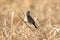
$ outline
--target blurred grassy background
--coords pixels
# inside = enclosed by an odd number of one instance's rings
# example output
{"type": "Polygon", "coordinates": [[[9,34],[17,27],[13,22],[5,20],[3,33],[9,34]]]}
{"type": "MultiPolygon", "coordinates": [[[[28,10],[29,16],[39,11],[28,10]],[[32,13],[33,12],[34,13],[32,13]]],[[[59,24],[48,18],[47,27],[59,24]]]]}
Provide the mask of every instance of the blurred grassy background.
{"type": "Polygon", "coordinates": [[[60,40],[60,0],[0,0],[0,40],[60,40]],[[35,29],[33,25],[31,26],[26,23],[29,23],[24,21],[25,15],[25,14],[28,10],[32,13],[29,14],[32,16],[36,23],[38,28],[36,30],[36,27],[35,29]]]}

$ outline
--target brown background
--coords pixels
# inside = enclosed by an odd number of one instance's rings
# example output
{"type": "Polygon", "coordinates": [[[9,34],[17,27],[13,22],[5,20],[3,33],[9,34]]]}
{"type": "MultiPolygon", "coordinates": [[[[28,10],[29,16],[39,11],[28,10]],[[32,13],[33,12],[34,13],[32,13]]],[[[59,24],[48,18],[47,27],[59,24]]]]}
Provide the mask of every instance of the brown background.
{"type": "Polygon", "coordinates": [[[0,40],[60,40],[60,0],[0,0],[0,40]],[[25,17],[26,16],[24,16],[27,11],[28,11],[32,12],[30,14],[33,18],[35,21],[38,28],[36,29],[33,25],[28,23],[28,22],[23,21],[25,17]]]}

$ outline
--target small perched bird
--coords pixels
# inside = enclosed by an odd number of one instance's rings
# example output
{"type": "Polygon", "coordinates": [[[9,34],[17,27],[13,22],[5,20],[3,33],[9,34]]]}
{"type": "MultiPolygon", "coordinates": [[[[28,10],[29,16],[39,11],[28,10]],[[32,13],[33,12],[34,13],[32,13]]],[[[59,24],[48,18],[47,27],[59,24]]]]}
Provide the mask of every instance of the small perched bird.
{"type": "Polygon", "coordinates": [[[30,11],[27,11],[26,15],[27,17],[28,22],[34,25],[35,27],[36,28],[38,27],[35,25],[35,21],[34,20],[30,15],[30,11]]]}

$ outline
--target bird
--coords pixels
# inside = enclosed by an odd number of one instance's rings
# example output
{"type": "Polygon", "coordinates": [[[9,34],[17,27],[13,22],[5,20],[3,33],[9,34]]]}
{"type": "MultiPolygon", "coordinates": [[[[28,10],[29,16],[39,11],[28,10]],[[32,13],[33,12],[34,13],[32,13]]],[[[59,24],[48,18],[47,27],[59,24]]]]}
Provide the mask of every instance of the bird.
{"type": "Polygon", "coordinates": [[[38,27],[34,24],[36,24],[34,20],[30,15],[30,11],[27,11],[26,15],[27,17],[27,21],[35,26],[36,29],[38,27]]]}

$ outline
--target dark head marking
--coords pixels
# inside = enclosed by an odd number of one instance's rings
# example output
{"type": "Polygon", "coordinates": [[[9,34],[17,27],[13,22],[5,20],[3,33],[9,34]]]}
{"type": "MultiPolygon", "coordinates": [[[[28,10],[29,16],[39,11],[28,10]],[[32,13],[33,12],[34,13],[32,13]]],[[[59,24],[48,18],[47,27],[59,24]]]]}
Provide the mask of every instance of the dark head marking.
{"type": "Polygon", "coordinates": [[[27,15],[31,14],[30,13],[30,11],[27,11],[27,15]]]}

